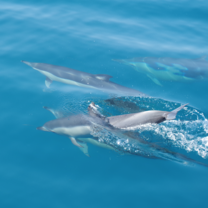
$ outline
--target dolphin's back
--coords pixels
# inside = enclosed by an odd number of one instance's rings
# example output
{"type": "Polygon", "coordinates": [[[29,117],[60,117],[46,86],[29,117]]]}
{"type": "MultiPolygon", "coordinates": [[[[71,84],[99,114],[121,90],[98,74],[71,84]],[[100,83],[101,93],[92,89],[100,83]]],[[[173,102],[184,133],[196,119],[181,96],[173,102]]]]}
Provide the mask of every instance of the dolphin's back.
{"type": "Polygon", "coordinates": [[[111,125],[117,128],[124,128],[133,127],[144,124],[151,123],[155,123],[157,124],[162,122],[166,120],[172,120],[176,118],[177,113],[185,107],[185,106],[189,104],[187,103],[169,112],[170,111],[162,111],[152,110],[138,113],[119,115],[121,116],[116,116],[108,117],[108,120],[111,125]]]}
{"type": "Polygon", "coordinates": [[[160,123],[166,120],[165,115],[166,113],[170,113],[169,112],[163,111],[145,111],[147,112],[142,112],[138,113],[128,114],[117,116],[108,117],[109,121],[109,123],[113,126],[117,128],[124,128],[133,127],[144,124],[151,123],[160,123]]]}
{"type": "Polygon", "coordinates": [[[82,74],[82,76],[89,76],[87,77],[91,76],[91,74],[86,72],[81,72],[83,71],[76,70],[66,67],[54,65],[43,63],[31,63],[32,67],[36,69],[48,72],[53,74],[59,77],[64,78],[70,78],[70,79],[75,75],[82,74]]]}
{"type": "Polygon", "coordinates": [[[34,68],[41,69],[41,70],[46,71],[55,75],[58,77],[71,80],[84,84],[85,86],[103,89],[106,90],[112,90],[116,92],[119,92],[126,95],[133,96],[131,95],[138,96],[142,95],[144,96],[145,94],[137,90],[125,87],[125,86],[120,85],[110,81],[108,79],[112,77],[108,75],[103,75],[108,78],[106,79],[100,79],[100,73],[99,75],[95,75],[90,73],[80,71],[65,67],[52,65],[50,64],[39,63],[35,63],[36,68],[35,66],[34,68]]]}

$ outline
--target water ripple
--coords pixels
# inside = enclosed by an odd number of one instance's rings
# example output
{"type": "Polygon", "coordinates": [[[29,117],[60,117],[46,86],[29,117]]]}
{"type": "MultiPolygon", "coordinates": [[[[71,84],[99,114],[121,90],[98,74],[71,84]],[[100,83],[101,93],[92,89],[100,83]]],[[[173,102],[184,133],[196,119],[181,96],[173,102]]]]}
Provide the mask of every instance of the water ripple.
{"type": "MultiPolygon", "coordinates": [[[[1,41],[1,48],[7,51],[13,48],[20,49],[20,46],[30,48],[22,45],[25,43],[30,43],[34,40],[39,44],[53,41],[56,45],[56,38],[60,39],[61,33],[66,38],[77,38],[83,41],[97,41],[99,45],[115,48],[121,48],[127,50],[133,49],[149,51],[154,51],[154,53],[160,53],[166,51],[173,53],[187,53],[193,56],[207,53],[208,49],[206,42],[208,27],[206,23],[197,18],[190,20],[194,13],[193,9],[201,9],[201,15],[204,15],[204,7],[200,7],[193,3],[186,12],[187,16],[183,16],[180,12],[175,16],[179,6],[172,1],[173,8],[166,7],[163,14],[158,17],[156,10],[153,6],[148,6],[142,9],[144,10],[140,15],[139,9],[128,16],[120,12],[114,13],[113,7],[108,10],[104,7],[101,11],[101,9],[73,4],[69,5],[57,5],[51,4],[50,7],[47,5],[25,5],[10,3],[4,3],[0,9],[1,13],[0,22],[9,21],[14,27],[7,26],[11,33],[17,35],[4,37],[4,41],[1,41]],[[153,14],[147,17],[143,15],[145,10],[153,14]],[[20,41],[15,41],[18,36],[20,41]],[[163,17],[168,15],[168,18],[163,17]],[[21,28],[21,33],[18,29],[21,28]],[[40,29],[43,32],[39,33],[40,29]],[[33,37],[32,33],[36,34],[33,37]]],[[[156,7],[163,6],[153,1],[156,7]]],[[[145,4],[142,0],[141,3],[145,4]]]]}

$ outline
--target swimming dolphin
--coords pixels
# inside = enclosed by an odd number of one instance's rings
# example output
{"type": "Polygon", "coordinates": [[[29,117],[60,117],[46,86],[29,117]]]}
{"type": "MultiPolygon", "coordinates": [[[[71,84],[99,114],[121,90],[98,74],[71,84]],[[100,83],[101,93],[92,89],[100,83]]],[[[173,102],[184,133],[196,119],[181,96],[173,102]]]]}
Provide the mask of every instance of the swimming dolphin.
{"type": "Polygon", "coordinates": [[[25,61],[21,61],[24,63],[30,66],[41,73],[46,76],[45,84],[48,89],[53,81],[56,81],[71,85],[88,88],[96,89],[107,92],[114,93],[121,95],[134,96],[140,96],[145,94],[137,90],[125,87],[110,81],[108,80],[113,77],[112,76],[104,74],[96,74],[96,75],[72,69],[65,67],[42,63],[34,63],[25,61]]]}
{"type": "Polygon", "coordinates": [[[124,64],[132,66],[138,72],[146,74],[155,84],[162,86],[160,80],[173,81],[188,81],[201,80],[208,79],[208,62],[206,59],[207,56],[202,56],[201,58],[195,59],[187,59],[165,58],[145,57],[141,57],[129,59],[113,60],[124,64]]]}
{"type": "MultiPolygon", "coordinates": [[[[74,115],[60,118],[50,121],[46,123],[42,126],[37,128],[39,130],[51,132],[69,137],[72,143],[76,146],[88,156],[89,156],[88,151],[88,147],[86,143],[90,143],[107,149],[116,150],[113,146],[103,143],[99,142],[98,138],[93,137],[91,133],[93,128],[94,124],[101,126],[105,126],[110,131],[114,131],[114,132],[118,129],[124,129],[130,127],[134,127],[142,124],[151,123],[160,123],[166,120],[170,120],[175,119],[177,113],[188,104],[184,105],[170,112],[166,111],[148,111],[139,113],[120,115],[118,116],[106,117],[99,113],[94,103],[91,103],[88,107],[88,115],[82,114],[74,115]]],[[[52,113],[57,117],[62,114],[55,113],[55,111],[47,107],[43,107],[48,110],[52,113]]]]}
{"type": "Polygon", "coordinates": [[[91,111],[91,104],[88,109],[89,109],[89,115],[81,114],[75,115],[71,115],[66,117],[62,117],[62,113],[59,113],[59,112],[47,107],[44,107],[45,109],[50,111],[57,119],[46,122],[43,126],[36,128],[39,130],[51,132],[65,136],[69,137],[69,138],[74,145],[80,148],[80,149],[85,155],[89,156],[87,143],[90,143],[94,145],[108,149],[115,150],[112,146],[102,143],[98,141],[98,138],[93,137],[91,134],[93,124],[104,126],[110,126],[105,122],[105,118],[100,114],[96,111],[95,112],[91,111]]]}
{"type": "Polygon", "coordinates": [[[158,124],[166,120],[171,120],[175,119],[178,112],[184,108],[184,107],[189,104],[186,104],[179,107],[172,111],[163,111],[153,110],[145,111],[137,113],[127,114],[115,116],[108,117],[109,123],[113,126],[117,128],[122,129],[136,127],[140,125],[147,124],[147,123],[158,124]]]}

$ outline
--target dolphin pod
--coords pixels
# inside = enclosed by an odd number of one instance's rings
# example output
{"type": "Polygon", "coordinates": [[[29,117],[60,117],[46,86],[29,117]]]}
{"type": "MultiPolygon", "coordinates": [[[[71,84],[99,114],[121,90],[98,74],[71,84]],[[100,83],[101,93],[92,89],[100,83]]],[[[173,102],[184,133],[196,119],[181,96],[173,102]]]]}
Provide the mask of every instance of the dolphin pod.
{"type": "Polygon", "coordinates": [[[57,119],[46,122],[43,126],[36,128],[39,130],[51,132],[61,135],[69,137],[72,143],[76,146],[88,156],[89,156],[88,152],[88,148],[86,143],[90,143],[104,148],[115,150],[113,146],[102,143],[98,141],[98,138],[92,136],[92,128],[94,124],[101,126],[103,126],[111,131],[128,128],[129,127],[133,127],[144,124],[151,123],[160,123],[166,120],[170,120],[175,119],[178,112],[179,111],[184,108],[187,104],[183,105],[180,107],[170,112],[166,111],[159,111],[153,110],[131,114],[128,114],[116,116],[106,117],[99,113],[94,103],[91,103],[88,108],[88,115],[82,114],[74,115],[66,117],[59,118],[59,115],[56,111],[47,107],[43,107],[53,113],[55,117],[58,117],[57,119]]]}
{"type": "MultiPolygon", "coordinates": [[[[106,143],[100,142],[98,136],[93,136],[92,132],[95,125],[106,128],[108,131],[113,132],[122,137],[124,135],[131,139],[136,140],[139,144],[141,148],[143,147],[148,150],[159,153],[154,156],[147,155],[148,158],[160,158],[174,160],[180,162],[188,161],[207,166],[207,165],[193,160],[179,153],[176,153],[152,143],[142,140],[138,135],[134,135],[128,131],[131,128],[150,123],[158,124],[167,120],[171,120],[175,119],[178,112],[184,108],[187,104],[181,106],[172,111],[163,111],[153,110],[127,114],[116,116],[106,117],[99,113],[94,103],[91,103],[88,108],[88,114],[78,114],[65,117],[62,113],[55,111],[51,108],[45,107],[44,108],[54,114],[57,119],[46,122],[43,126],[36,128],[39,130],[50,132],[69,137],[72,143],[80,149],[85,155],[89,156],[87,142],[97,146],[117,151],[118,147],[110,143],[106,143]],[[123,130],[128,130],[124,134],[123,130]]],[[[66,84],[95,89],[110,93],[114,93],[118,95],[137,96],[146,96],[145,94],[137,90],[122,86],[110,81],[111,76],[106,74],[92,74],[64,67],[41,63],[35,63],[23,61],[22,62],[30,66],[41,73],[46,76],[45,84],[48,89],[53,81],[61,82],[66,84]]],[[[171,80],[185,80],[191,81],[196,78],[200,79],[208,75],[205,70],[207,62],[203,56],[201,59],[193,60],[191,64],[186,60],[161,59],[149,58],[139,58],[131,60],[118,60],[118,61],[135,67],[136,69],[141,68],[142,72],[147,74],[156,84],[161,85],[158,79],[171,80]],[[199,67],[197,72],[193,72],[194,63],[200,63],[199,67]]],[[[125,153],[135,154],[145,157],[141,152],[136,153],[126,149],[125,153]]]]}
{"type": "Polygon", "coordinates": [[[55,81],[71,85],[73,85],[81,87],[95,89],[100,90],[105,92],[114,93],[119,95],[138,96],[144,96],[145,94],[137,90],[126,87],[123,86],[110,81],[109,79],[113,77],[112,76],[104,74],[96,74],[96,75],[72,69],[65,67],[42,63],[34,63],[25,61],[21,61],[24,63],[30,66],[34,69],[46,76],[45,84],[47,88],[49,88],[52,82],[55,81]]]}
{"type": "Polygon", "coordinates": [[[201,80],[208,79],[208,61],[206,60],[207,56],[202,56],[201,58],[195,59],[186,59],[166,58],[144,57],[138,57],[138,58],[114,60],[115,61],[128,65],[134,68],[137,72],[142,73],[146,75],[156,84],[160,86],[162,86],[162,84],[159,80],[172,81],[180,81],[184,82],[197,80],[201,80]]]}

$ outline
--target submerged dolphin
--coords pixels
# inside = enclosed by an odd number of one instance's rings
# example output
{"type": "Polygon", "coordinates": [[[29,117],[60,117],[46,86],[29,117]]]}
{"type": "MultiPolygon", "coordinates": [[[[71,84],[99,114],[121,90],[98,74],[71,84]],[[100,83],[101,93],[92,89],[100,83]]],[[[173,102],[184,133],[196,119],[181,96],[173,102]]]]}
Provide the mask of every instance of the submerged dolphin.
{"type": "Polygon", "coordinates": [[[30,66],[41,73],[46,76],[45,85],[49,88],[52,81],[56,81],[71,85],[73,85],[88,88],[96,89],[109,92],[114,93],[121,95],[135,96],[139,96],[144,95],[144,94],[137,90],[125,87],[110,81],[108,80],[113,77],[112,76],[104,74],[96,74],[96,75],[72,69],[66,67],[58,66],[42,63],[35,63],[23,61],[22,62],[30,66]]]}
{"type": "Polygon", "coordinates": [[[202,57],[197,59],[187,59],[165,58],[143,57],[141,57],[129,59],[113,60],[124,64],[132,66],[136,71],[146,74],[155,84],[162,86],[162,85],[159,80],[174,81],[190,81],[208,79],[208,62],[206,59],[206,55],[202,57]]]}
{"type": "MultiPolygon", "coordinates": [[[[142,124],[151,123],[160,123],[166,120],[171,120],[176,118],[177,112],[184,108],[187,104],[180,107],[170,112],[166,111],[149,111],[138,113],[121,115],[119,116],[106,117],[99,113],[95,107],[94,103],[91,103],[88,108],[88,115],[82,114],[75,115],[56,119],[46,123],[41,127],[36,128],[39,130],[51,132],[65,136],[69,137],[72,143],[80,148],[80,150],[84,152],[87,156],[89,156],[88,152],[88,148],[86,143],[90,143],[101,147],[110,149],[115,150],[114,146],[110,145],[99,142],[98,138],[93,137],[91,133],[93,128],[94,124],[101,126],[103,126],[111,131],[115,131],[118,129],[122,129],[130,127],[134,127],[142,124]]],[[[43,107],[53,113],[55,116],[60,115],[50,108],[43,107]]]]}

